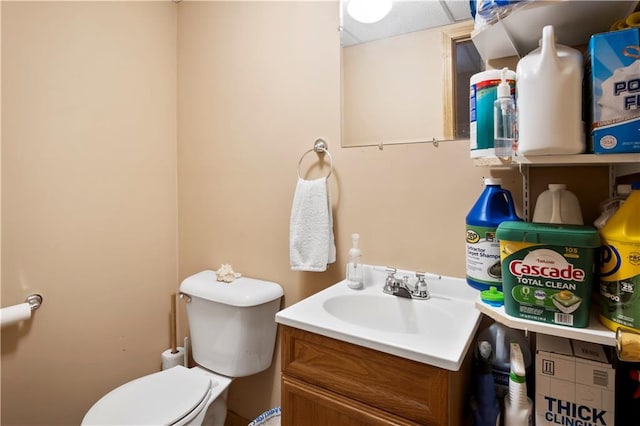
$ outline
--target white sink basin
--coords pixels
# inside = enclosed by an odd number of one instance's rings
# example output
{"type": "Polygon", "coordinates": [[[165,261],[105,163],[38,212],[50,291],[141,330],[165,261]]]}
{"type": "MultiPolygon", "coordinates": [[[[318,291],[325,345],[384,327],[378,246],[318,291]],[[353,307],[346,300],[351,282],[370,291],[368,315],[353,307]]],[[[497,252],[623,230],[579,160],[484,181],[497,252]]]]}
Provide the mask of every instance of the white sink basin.
{"type": "Polygon", "coordinates": [[[415,300],[398,297],[391,298],[387,295],[380,292],[380,294],[344,294],[331,297],[324,301],[323,306],[328,313],[341,320],[369,329],[393,333],[418,334],[445,338],[447,329],[433,325],[456,320],[452,310],[468,308],[466,303],[461,304],[451,299],[446,299],[435,296],[427,303],[419,303],[415,300]]]}
{"type": "MultiPolygon", "coordinates": [[[[479,324],[481,313],[474,307],[478,292],[467,285],[464,279],[443,276],[441,280],[427,279],[431,298],[427,300],[408,299],[386,294],[382,290],[386,274],[381,268],[366,266],[366,288],[359,290],[352,290],[342,281],[277,313],[275,320],[279,323],[406,358],[454,371],[459,369],[479,324]]],[[[397,276],[411,275],[410,272],[398,271],[397,276]]]]}

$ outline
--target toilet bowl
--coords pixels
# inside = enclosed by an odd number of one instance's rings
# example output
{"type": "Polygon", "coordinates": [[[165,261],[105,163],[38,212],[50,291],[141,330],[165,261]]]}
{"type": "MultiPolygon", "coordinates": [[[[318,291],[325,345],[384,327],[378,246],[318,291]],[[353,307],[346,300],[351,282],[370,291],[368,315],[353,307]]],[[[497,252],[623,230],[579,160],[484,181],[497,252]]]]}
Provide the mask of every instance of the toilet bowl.
{"type": "Polygon", "coordinates": [[[275,315],[279,309],[283,290],[278,284],[244,277],[229,283],[218,282],[214,271],[204,271],[185,279],[181,284],[180,291],[187,301],[187,314],[194,360],[198,365],[192,368],[177,366],[136,379],[122,385],[106,394],[93,405],[83,418],[82,425],[203,425],[223,426],[226,416],[226,399],[229,386],[234,377],[248,376],[265,370],[271,365],[275,344],[276,329],[275,315]]]}
{"type": "Polygon", "coordinates": [[[83,419],[82,425],[170,425],[174,426],[191,425],[202,425],[206,414],[209,420],[207,424],[223,425],[226,417],[226,396],[231,379],[207,371],[199,367],[189,369],[182,366],[175,367],[139,378],[124,384],[108,393],[92,406],[83,419]]]}

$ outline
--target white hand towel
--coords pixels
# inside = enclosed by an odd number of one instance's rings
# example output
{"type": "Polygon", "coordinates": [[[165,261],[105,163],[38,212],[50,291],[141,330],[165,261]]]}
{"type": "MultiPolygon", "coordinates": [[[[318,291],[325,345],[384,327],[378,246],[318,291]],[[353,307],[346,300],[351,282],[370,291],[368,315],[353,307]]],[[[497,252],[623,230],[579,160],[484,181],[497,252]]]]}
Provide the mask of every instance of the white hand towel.
{"type": "Polygon", "coordinates": [[[335,262],[336,258],[336,251],[334,241],[333,227],[331,206],[327,184],[327,177],[313,180],[298,179],[293,201],[290,224],[290,261],[292,270],[321,272],[326,270],[328,264],[335,262]]]}

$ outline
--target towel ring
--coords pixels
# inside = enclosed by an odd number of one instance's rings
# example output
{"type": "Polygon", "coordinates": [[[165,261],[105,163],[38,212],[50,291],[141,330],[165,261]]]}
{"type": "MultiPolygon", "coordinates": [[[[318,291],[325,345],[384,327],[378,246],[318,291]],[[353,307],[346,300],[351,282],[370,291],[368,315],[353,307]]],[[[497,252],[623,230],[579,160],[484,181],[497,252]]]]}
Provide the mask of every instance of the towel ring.
{"type": "Polygon", "coordinates": [[[300,172],[301,165],[304,158],[307,154],[315,151],[316,153],[321,154],[325,153],[328,155],[330,162],[330,168],[328,173],[326,177],[328,179],[332,173],[333,167],[333,160],[326,143],[323,139],[320,138],[315,141],[313,148],[308,150],[303,153],[298,163],[297,170],[298,179],[302,179],[300,172]]]}

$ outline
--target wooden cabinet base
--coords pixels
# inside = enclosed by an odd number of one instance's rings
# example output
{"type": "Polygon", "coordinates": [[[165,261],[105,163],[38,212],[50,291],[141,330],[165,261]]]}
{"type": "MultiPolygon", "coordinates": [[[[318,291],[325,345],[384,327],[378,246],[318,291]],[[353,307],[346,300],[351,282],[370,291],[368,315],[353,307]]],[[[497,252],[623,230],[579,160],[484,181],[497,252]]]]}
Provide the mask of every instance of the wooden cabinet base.
{"type": "Polygon", "coordinates": [[[281,326],[282,338],[282,425],[287,426],[400,425],[457,426],[467,424],[469,401],[470,363],[468,356],[459,371],[453,372],[286,326],[281,326]]]}

